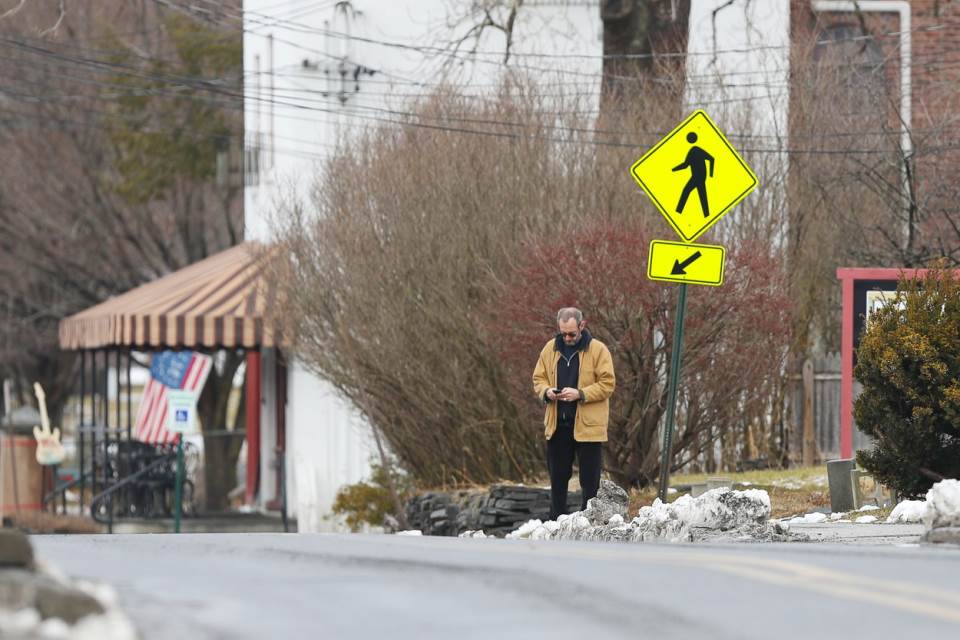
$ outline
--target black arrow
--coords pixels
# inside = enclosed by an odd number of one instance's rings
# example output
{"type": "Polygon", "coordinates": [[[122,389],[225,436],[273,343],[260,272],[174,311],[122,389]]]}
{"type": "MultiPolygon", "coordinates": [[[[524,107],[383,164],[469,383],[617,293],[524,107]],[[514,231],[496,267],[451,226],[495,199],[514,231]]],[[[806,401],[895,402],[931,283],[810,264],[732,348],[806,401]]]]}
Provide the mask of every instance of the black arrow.
{"type": "Polygon", "coordinates": [[[701,257],[701,253],[699,250],[682,262],[676,259],[672,270],[671,275],[686,275],[685,268],[701,257]]]}

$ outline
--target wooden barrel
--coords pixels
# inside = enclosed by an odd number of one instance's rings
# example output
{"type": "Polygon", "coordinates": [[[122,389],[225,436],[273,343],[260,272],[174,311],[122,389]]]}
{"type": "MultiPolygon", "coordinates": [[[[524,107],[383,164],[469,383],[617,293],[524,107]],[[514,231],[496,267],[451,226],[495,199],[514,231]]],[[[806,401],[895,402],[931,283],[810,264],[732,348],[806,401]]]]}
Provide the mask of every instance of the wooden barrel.
{"type": "Polygon", "coordinates": [[[42,510],[42,488],[43,468],[36,460],[36,441],[32,435],[23,435],[0,431],[0,494],[0,516],[13,516],[19,512],[38,511],[42,510]]]}

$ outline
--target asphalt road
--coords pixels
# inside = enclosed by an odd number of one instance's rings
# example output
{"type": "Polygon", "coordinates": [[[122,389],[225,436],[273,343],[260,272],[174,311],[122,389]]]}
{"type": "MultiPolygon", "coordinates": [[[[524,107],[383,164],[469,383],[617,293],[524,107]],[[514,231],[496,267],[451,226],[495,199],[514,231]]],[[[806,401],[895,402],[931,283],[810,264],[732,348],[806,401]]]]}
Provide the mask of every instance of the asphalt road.
{"type": "Polygon", "coordinates": [[[192,535],[37,536],[32,539],[39,557],[72,576],[108,582],[118,590],[122,605],[146,639],[222,638],[433,639],[575,638],[589,640],[658,638],[765,639],[836,637],[871,638],[960,637],[960,549],[810,544],[687,545],[570,543],[387,536],[280,534],[200,534],[192,535]]]}

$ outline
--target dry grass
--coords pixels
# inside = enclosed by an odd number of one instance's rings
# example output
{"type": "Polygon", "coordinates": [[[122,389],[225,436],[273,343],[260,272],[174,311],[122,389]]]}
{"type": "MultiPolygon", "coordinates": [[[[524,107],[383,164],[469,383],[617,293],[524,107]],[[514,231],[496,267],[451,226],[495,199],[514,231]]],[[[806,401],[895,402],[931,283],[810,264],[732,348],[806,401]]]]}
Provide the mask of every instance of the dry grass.
{"type": "MultiPolygon", "coordinates": [[[[754,488],[766,490],[770,496],[772,509],[771,517],[776,518],[807,513],[816,508],[828,507],[830,503],[829,492],[826,483],[826,471],[824,467],[812,467],[786,470],[767,470],[736,473],[704,474],[682,474],[671,477],[671,485],[681,490],[668,496],[668,503],[690,492],[682,490],[684,486],[706,482],[708,477],[720,477],[730,479],[736,489],[754,488]]],[[[631,490],[629,513],[634,514],[643,506],[651,505],[657,495],[657,487],[649,487],[642,490],[631,490]]],[[[881,512],[871,511],[871,515],[877,515],[881,512]]]]}

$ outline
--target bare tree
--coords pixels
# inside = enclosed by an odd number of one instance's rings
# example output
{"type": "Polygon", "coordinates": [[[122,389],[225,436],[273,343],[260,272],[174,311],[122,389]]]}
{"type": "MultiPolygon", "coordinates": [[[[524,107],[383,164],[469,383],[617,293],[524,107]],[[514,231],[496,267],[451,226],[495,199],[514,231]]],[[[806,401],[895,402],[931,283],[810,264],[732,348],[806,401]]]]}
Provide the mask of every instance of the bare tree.
{"type": "MultiPolygon", "coordinates": [[[[56,327],[62,318],[240,242],[242,238],[242,182],[239,178],[242,134],[241,55],[239,31],[220,30],[158,7],[154,2],[89,2],[68,4],[42,3],[10,9],[0,23],[3,54],[10,62],[0,67],[3,83],[0,99],[5,187],[0,197],[0,340],[0,369],[6,377],[44,383],[53,416],[61,410],[75,379],[73,355],[59,352],[56,327]],[[230,163],[236,169],[233,178],[217,171],[230,163]]],[[[209,379],[200,403],[204,423],[221,429],[225,424],[226,398],[242,356],[231,353],[209,379]]]]}
{"type": "Polygon", "coordinates": [[[687,31],[690,11],[690,0],[673,0],[666,2],[655,0],[604,0],[600,3],[600,13],[603,24],[603,70],[602,93],[604,100],[601,109],[609,112],[611,104],[616,105],[635,98],[644,87],[643,81],[653,82],[662,100],[675,101],[678,109],[684,84],[675,81],[686,62],[687,31]],[[657,86],[658,80],[670,80],[665,86],[657,86]]]}

